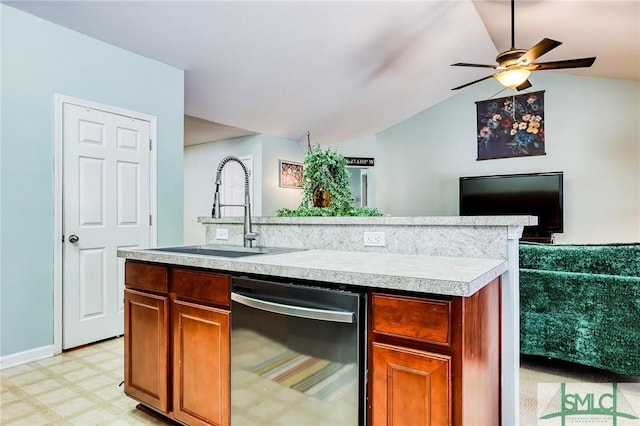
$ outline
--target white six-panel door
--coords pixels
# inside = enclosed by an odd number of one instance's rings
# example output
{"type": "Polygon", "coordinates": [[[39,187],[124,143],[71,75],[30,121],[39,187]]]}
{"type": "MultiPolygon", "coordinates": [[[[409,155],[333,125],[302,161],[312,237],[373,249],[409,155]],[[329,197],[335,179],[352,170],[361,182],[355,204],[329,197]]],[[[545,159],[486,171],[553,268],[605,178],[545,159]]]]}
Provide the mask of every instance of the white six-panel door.
{"type": "Polygon", "coordinates": [[[123,334],[123,319],[124,269],[122,259],[117,258],[117,248],[148,247],[150,242],[150,123],[144,120],[69,103],[63,103],[63,304],[62,347],[66,349],[123,334]]]}
{"type": "MultiPolygon", "coordinates": [[[[233,204],[240,205],[244,204],[245,184],[244,172],[239,164],[234,161],[229,161],[224,167],[222,173],[221,204],[233,204]]],[[[253,165],[252,156],[237,157],[245,166],[249,174],[249,187],[251,207],[254,209],[255,205],[253,195],[253,165]]],[[[244,207],[223,207],[221,212],[223,217],[240,216],[244,215],[244,207]]],[[[252,214],[255,214],[255,210],[252,209],[252,214]]]]}

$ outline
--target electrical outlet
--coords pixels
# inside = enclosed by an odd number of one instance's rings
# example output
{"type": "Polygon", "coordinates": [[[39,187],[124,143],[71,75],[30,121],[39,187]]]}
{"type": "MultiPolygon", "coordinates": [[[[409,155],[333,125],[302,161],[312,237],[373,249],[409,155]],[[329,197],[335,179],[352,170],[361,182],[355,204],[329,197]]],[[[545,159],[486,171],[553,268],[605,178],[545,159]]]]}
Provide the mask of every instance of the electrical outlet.
{"type": "Polygon", "coordinates": [[[364,232],[364,246],[367,247],[367,246],[384,247],[385,245],[385,232],[364,232]]]}
{"type": "Polygon", "coordinates": [[[219,240],[229,240],[228,229],[224,228],[216,228],[216,239],[219,240]]]}

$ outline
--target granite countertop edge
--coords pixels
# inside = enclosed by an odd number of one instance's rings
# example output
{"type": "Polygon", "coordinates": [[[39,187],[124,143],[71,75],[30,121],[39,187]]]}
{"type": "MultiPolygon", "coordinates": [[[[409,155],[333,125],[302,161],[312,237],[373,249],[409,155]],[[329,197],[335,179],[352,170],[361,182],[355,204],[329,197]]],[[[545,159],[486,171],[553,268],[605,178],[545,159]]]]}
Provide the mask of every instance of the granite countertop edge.
{"type": "Polygon", "coordinates": [[[120,249],[117,256],[127,259],[209,269],[232,273],[241,273],[333,283],[364,287],[453,296],[470,296],[507,271],[507,261],[503,259],[481,259],[475,258],[355,252],[320,250],[306,250],[287,253],[261,255],[238,258],[227,258],[166,252],[142,249],[120,249]]]}
{"type": "MultiPolygon", "coordinates": [[[[288,217],[260,216],[252,217],[253,225],[394,225],[417,226],[528,226],[537,224],[537,217],[524,215],[518,216],[428,216],[422,217],[418,216],[412,217],[391,216],[365,217],[332,216],[328,217],[288,217]]],[[[226,217],[219,219],[214,219],[210,217],[199,217],[198,222],[202,224],[240,224],[244,221],[242,217],[226,217]]]]}

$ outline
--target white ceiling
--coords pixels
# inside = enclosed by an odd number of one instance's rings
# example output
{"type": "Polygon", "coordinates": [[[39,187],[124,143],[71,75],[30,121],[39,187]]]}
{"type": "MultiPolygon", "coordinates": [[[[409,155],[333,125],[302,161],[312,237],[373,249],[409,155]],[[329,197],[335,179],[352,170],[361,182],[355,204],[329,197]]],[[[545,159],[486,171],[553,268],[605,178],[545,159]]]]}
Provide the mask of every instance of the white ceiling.
{"type": "MultiPolygon", "coordinates": [[[[510,4],[508,0],[428,0],[420,1],[16,1],[1,2],[111,44],[185,70],[185,107],[186,145],[254,133],[264,133],[304,141],[309,130],[315,143],[334,143],[379,132],[455,94],[449,89],[492,73],[489,69],[450,67],[454,61],[493,64],[496,54],[510,47],[510,4]]],[[[562,72],[589,76],[640,80],[640,2],[636,0],[533,0],[516,1],[516,47],[527,49],[544,37],[560,40],[564,44],[541,58],[538,62],[596,56],[596,63],[588,69],[537,72],[562,72]]],[[[535,72],[530,81],[535,85],[535,72]]]]}

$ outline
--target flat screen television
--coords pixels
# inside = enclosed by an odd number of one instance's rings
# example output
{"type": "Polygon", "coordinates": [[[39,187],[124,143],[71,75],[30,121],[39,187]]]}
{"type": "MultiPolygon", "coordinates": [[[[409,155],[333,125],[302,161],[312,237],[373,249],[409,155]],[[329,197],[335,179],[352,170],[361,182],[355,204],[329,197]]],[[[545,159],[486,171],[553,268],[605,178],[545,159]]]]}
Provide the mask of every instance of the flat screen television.
{"type": "Polygon", "coordinates": [[[459,193],[460,197],[460,216],[498,215],[533,215],[538,217],[538,225],[526,227],[523,232],[524,236],[549,236],[555,233],[563,233],[563,172],[538,173],[460,177],[459,193]]]}

